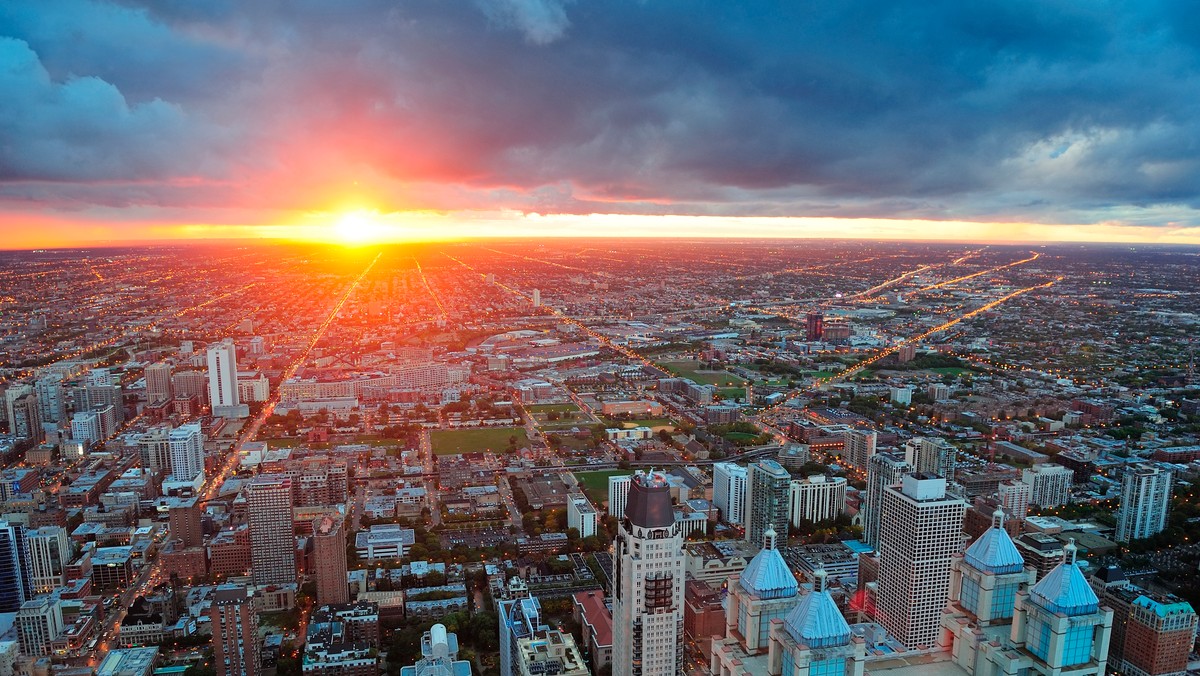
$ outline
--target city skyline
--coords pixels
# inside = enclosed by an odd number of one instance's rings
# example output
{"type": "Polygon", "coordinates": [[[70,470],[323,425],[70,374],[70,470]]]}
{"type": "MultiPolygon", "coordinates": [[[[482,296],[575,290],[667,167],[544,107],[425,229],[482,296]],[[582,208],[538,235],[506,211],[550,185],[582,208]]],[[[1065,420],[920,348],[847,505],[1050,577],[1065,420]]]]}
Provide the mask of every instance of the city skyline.
{"type": "Polygon", "coordinates": [[[1194,149],[1197,72],[1196,7],[1184,2],[1098,9],[1030,3],[967,8],[908,3],[836,6],[659,3],[490,0],[467,4],[366,0],[339,7],[299,6],[283,11],[217,3],[174,5],[73,0],[61,3],[12,2],[0,9],[0,91],[10,104],[0,123],[0,248],[21,249],[239,238],[285,239],[349,244],[518,237],[817,237],[1012,242],[1088,241],[1200,244],[1200,181],[1194,149]]]}

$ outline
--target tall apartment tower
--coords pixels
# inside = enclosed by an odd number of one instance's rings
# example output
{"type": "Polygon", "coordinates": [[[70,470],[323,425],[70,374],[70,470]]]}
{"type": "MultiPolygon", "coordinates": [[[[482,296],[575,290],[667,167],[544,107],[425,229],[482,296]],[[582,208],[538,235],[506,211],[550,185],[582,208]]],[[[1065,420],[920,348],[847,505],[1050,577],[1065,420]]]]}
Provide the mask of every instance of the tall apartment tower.
{"type": "Polygon", "coordinates": [[[64,626],[60,602],[47,596],[43,596],[22,604],[15,617],[21,651],[28,656],[45,656],[52,654],[52,642],[63,632],[64,626]]]}
{"type": "Polygon", "coordinates": [[[48,593],[63,583],[66,566],[70,563],[72,551],[70,539],[65,528],[54,526],[47,526],[27,531],[25,539],[28,551],[28,564],[27,575],[32,592],[36,594],[48,593]]]}
{"type": "Polygon", "coordinates": [[[511,579],[505,594],[506,598],[498,603],[500,632],[500,676],[520,676],[520,660],[519,647],[521,639],[527,639],[550,629],[542,620],[542,612],[540,602],[536,597],[531,597],[526,586],[521,578],[516,577],[511,579]]]}
{"type": "Polygon", "coordinates": [[[25,527],[18,523],[0,521],[0,613],[15,613],[21,610],[22,604],[31,598],[31,588],[27,573],[29,566],[27,557],[26,532],[25,527]]]}
{"type": "Polygon", "coordinates": [[[261,659],[261,647],[258,631],[258,614],[256,601],[246,587],[235,585],[220,585],[214,592],[210,613],[216,672],[218,676],[258,676],[262,672],[261,659]]]}
{"type": "Polygon", "coordinates": [[[673,676],[683,669],[684,556],[681,529],[675,520],[669,485],[661,474],[637,472],[631,480],[625,516],[620,523],[614,546],[613,653],[612,673],[638,676],[673,676]]]}
{"type": "Polygon", "coordinates": [[[598,523],[598,514],[588,498],[582,493],[573,493],[568,495],[567,502],[567,523],[568,529],[575,528],[578,532],[580,539],[596,535],[598,523]]]}
{"type": "Polygon", "coordinates": [[[203,545],[203,538],[201,512],[198,499],[193,497],[185,499],[177,498],[171,500],[168,504],[169,527],[171,538],[181,543],[182,548],[188,548],[203,545]]]}
{"type": "Polygon", "coordinates": [[[293,513],[292,481],[288,476],[280,474],[264,474],[256,477],[247,485],[248,521],[251,549],[252,578],[255,585],[295,583],[297,578],[293,513]]]}
{"type": "Polygon", "coordinates": [[[963,500],[946,495],[946,479],[936,475],[916,473],[904,476],[900,485],[884,488],[880,518],[878,613],[880,623],[908,649],[937,645],[941,630],[940,621],[948,597],[952,556],[960,551],[962,527],[966,504],[963,500]]]}
{"type": "Polygon", "coordinates": [[[1117,516],[1116,539],[1122,543],[1155,535],[1165,529],[1172,491],[1173,477],[1171,471],[1159,465],[1144,463],[1127,469],[1121,478],[1121,498],[1117,516]]]}
{"type": "Polygon", "coordinates": [[[317,601],[319,605],[344,604],[349,602],[349,588],[347,577],[346,538],[342,523],[329,516],[324,516],[313,520],[314,547],[313,556],[317,589],[317,601]]]}
{"type": "Polygon", "coordinates": [[[810,342],[822,340],[824,333],[824,317],[822,313],[818,311],[816,312],[809,312],[806,316],[806,340],[810,342]]]}
{"type": "Polygon", "coordinates": [[[204,473],[204,440],[201,425],[197,423],[190,423],[170,431],[168,437],[171,459],[171,476],[180,481],[191,481],[204,473]]]}
{"type": "Polygon", "coordinates": [[[789,510],[791,526],[800,527],[802,523],[815,523],[836,518],[846,510],[846,478],[821,475],[814,475],[802,480],[791,480],[789,493],[790,505],[789,510]]]}
{"type": "Polygon", "coordinates": [[[729,524],[744,525],[745,521],[747,470],[745,466],[730,462],[722,462],[713,464],[713,504],[720,510],[720,518],[729,524]]]}
{"type": "Polygon", "coordinates": [[[164,424],[153,426],[137,437],[138,450],[143,468],[154,471],[163,476],[171,475],[171,449],[170,440],[171,426],[164,424]]]}
{"type": "Polygon", "coordinates": [[[61,373],[48,373],[37,380],[35,384],[35,391],[40,409],[41,418],[43,422],[62,423],[66,421],[66,399],[62,384],[63,377],[61,373]]]}
{"type": "Polygon", "coordinates": [[[166,362],[159,362],[148,366],[144,370],[146,385],[147,402],[152,403],[171,400],[173,396],[172,379],[172,366],[166,362]]]}
{"type": "Polygon", "coordinates": [[[539,289],[532,289],[532,304],[534,308],[541,307],[541,298],[539,289]]]}
{"type": "Polygon", "coordinates": [[[1021,481],[1010,480],[998,484],[997,493],[1000,504],[1016,519],[1026,519],[1032,496],[1032,486],[1021,481]]]}
{"type": "Polygon", "coordinates": [[[902,478],[914,471],[911,465],[898,455],[889,453],[878,453],[868,462],[867,487],[863,511],[864,541],[877,552],[879,548],[880,518],[884,490],[888,487],[901,483],[902,478]]]}
{"type": "Polygon", "coordinates": [[[791,476],[777,461],[770,459],[763,459],[750,464],[747,469],[747,483],[745,540],[757,544],[762,542],[769,527],[777,533],[787,533],[789,524],[791,476]]]}
{"type": "Polygon", "coordinates": [[[855,429],[844,432],[844,446],[843,457],[848,464],[862,472],[866,472],[871,458],[875,455],[878,436],[876,432],[855,429]]]}
{"type": "Polygon", "coordinates": [[[920,437],[909,440],[904,446],[905,460],[919,473],[936,474],[949,482],[953,482],[957,463],[957,449],[944,439],[920,437]]]}
{"type": "Polygon", "coordinates": [[[248,407],[240,402],[237,380],[236,349],[232,339],[226,339],[221,342],[208,347],[207,354],[209,397],[213,415],[217,417],[234,418],[245,418],[249,416],[248,407]]]}
{"type": "Polygon", "coordinates": [[[1022,482],[1030,486],[1030,503],[1039,507],[1055,507],[1068,503],[1071,499],[1071,491],[1074,479],[1074,471],[1064,466],[1052,463],[1044,463],[1024,470],[1022,476],[1022,482]]]}
{"type": "Polygon", "coordinates": [[[632,475],[620,475],[608,477],[608,514],[620,520],[624,518],[631,483],[632,475]]]}

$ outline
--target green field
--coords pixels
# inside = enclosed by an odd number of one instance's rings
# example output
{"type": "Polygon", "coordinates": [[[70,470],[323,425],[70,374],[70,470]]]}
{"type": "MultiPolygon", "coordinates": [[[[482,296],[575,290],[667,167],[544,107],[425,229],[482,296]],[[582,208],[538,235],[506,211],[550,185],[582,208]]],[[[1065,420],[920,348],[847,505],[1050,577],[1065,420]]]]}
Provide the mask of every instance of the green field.
{"type": "Polygon", "coordinates": [[[510,437],[516,436],[518,448],[529,442],[524,428],[504,427],[499,428],[456,430],[436,430],[431,433],[432,449],[435,455],[450,455],[474,452],[488,452],[499,453],[508,448],[510,437]]]}
{"type": "Polygon", "coordinates": [[[604,470],[585,472],[575,472],[576,478],[588,496],[595,504],[600,505],[606,502],[608,497],[608,478],[614,476],[630,475],[630,470],[604,470]]]}
{"type": "Polygon", "coordinates": [[[526,410],[531,414],[538,413],[545,413],[556,412],[560,413],[580,411],[580,408],[576,405],[569,402],[564,404],[541,404],[526,406],[526,410]]]}
{"type": "Polygon", "coordinates": [[[746,395],[745,388],[723,388],[718,390],[718,393],[721,398],[726,400],[737,399],[744,399],[746,395]]]}
{"type": "Polygon", "coordinates": [[[721,386],[745,385],[745,380],[725,371],[700,371],[702,363],[697,361],[674,361],[660,363],[665,368],[678,376],[690,379],[699,384],[707,384],[721,386]]]}
{"type": "Polygon", "coordinates": [[[741,441],[751,441],[757,438],[759,435],[743,432],[730,432],[723,434],[724,438],[732,442],[741,441]]]}
{"type": "Polygon", "coordinates": [[[938,367],[926,369],[926,370],[943,375],[960,376],[969,373],[973,373],[972,369],[957,367],[938,367]]]}
{"type": "Polygon", "coordinates": [[[817,371],[807,372],[806,375],[816,379],[828,378],[837,375],[831,371],[820,370],[822,371],[817,371]]]}

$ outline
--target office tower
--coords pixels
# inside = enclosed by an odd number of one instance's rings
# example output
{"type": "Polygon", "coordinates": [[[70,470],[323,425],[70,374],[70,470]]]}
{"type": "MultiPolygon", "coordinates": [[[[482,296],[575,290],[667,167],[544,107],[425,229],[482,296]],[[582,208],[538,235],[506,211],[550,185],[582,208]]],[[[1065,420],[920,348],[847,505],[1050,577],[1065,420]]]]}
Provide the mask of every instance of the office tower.
{"type": "Polygon", "coordinates": [[[608,514],[620,520],[624,517],[630,486],[632,475],[621,475],[617,476],[609,476],[608,481],[608,514]]]}
{"type": "Polygon", "coordinates": [[[248,407],[240,402],[237,380],[236,349],[232,339],[226,339],[221,342],[209,346],[207,350],[208,381],[209,397],[214,417],[243,418],[250,416],[248,407]]]}
{"type": "Polygon", "coordinates": [[[4,392],[5,414],[5,418],[10,424],[10,430],[14,417],[14,404],[20,398],[26,395],[34,392],[33,387],[27,384],[21,383],[16,384],[10,384],[4,392]]]}
{"type": "Polygon", "coordinates": [[[827,575],[823,567],[818,567],[814,575],[814,590],[800,600],[783,621],[773,623],[769,631],[768,663],[766,673],[774,675],[843,676],[863,676],[866,653],[866,645],[863,638],[854,636],[849,626],[826,587],[827,575]]]}
{"type": "Polygon", "coordinates": [[[541,306],[541,298],[539,289],[532,289],[532,305],[536,308],[541,306]]]}
{"type": "Polygon", "coordinates": [[[905,453],[905,460],[913,467],[915,472],[922,473],[936,474],[951,483],[954,479],[957,461],[957,449],[944,439],[918,437],[906,442],[904,449],[905,453]]]}
{"type": "Polygon", "coordinates": [[[1024,519],[1027,515],[1032,496],[1032,486],[1022,481],[1009,480],[998,485],[997,493],[1000,504],[1016,519],[1024,519]]]}
{"type": "Polygon", "coordinates": [[[1127,468],[1122,476],[1120,505],[1117,512],[1116,541],[1127,542],[1152,536],[1162,531],[1165,527],[1171,499],[1173,478],[1171,471],[1159,465],[1144,463],[1135,467],[1127,468]]]}
{"type": "MultiPolygon", "coordinates": [[[[768,632],[773,619],[783,620],[799,601],[797,581],[778,550],[775,531],[769,529],[764,536],[763,547],[751,560],[743,571],[730,577],[727,584],[728,592],[725,611],[726,638],[722,641],[714,641],[712,653],[718,662],[727,662],[766,653],[768,648],[768,632]]],[[[722,670],[714,669],[714,673],[726,673],[722,670]]]]}
{"type": "Polygon", "coordinates": [[[727,523],[741,525],[745,523],[747,468],[744,466],[729,462],[720,462],[713,465],[713,504],[720,510],[720,518],[727,523]]]}
{"type": "Polygon", "coordinates": [[[1029,590],[1018,592],[1010,639],[1020,653],[1027,658],[1020,666],[1032,674],[1070,674],[1074,676],[1101,676],[1105,674],[1113,621],[1113,609],[1100,607],[1098,598],[1085,579],[1076,562],[1077,549],[1071,540],[1064,548],[1064,560],[1029,590]]]}
{"type": "Polygon", "coordinates": [[[202,515],[198,499],[193,497],[191,498],[173,498],[167,503],[170,535],[172,539],[180,543],[181,548],[188,548],[203,545],[202,515]]]}
{"type": "Polygon", "coordinates": [[[61,373],[55,372],[46,374],[37,380],[35,384],[35,391],[40,409],[40,416],[43,422],[61,423],[66,421],[66,399],[62,384],[63,377],[61,373]]]}
{"type": "Polygon", "coordinates": [[[1022,482],[1030,486],[1030,494],[1029,503],[1043,508],[1059,506],[1070,502],[1074,475],[1074,471],[1061,465],[1046,462],[1024,470],[1022,474],[1022,482]]]}
{"type": "Polygon", "coordinates": [[[48,593],[63,583],[66,566],[70,563],[72,551],[70,539],[65,528],[54,526],[47,526],[27,531],[25,537],[28,554],[27,577],[33,594],[48,593]]]}
{"type": "Polygon", "coordinates": [[[150,427],[146,432],[139,435],[137,439],[138,452],[141,459],[141,466],[145,469],[153,471],[163,476],[170,476],[172,468],[170,436],[171,430],[170,425],[161,424],[150,427]]]}
{"type": "Polygon", "coordinates": [[[534,636],[550,628],[542,622],[540,601],[535,597],[531,597],[523,580],[518,577],[511,579],[505,591],[505,598],[498,603],[500,638],[500,676],[520,676],[520,661],[519,646],[521,640],[534,636]]]}
{"type": "Polygon", "coordinates": [[[204,403],[208,402],[208,380],[203,372],[194,370],[175,373],[172,377],[172,387],[175,397],[196,397],[198,401],[204,403]]]}
{"type": "Polygon", "coordinates": [[[173,399],[174,394],[172,384],[172,366],[166,362],[159,362],[147,366],[144,371],[146,386],[147,401],[152,404],[173,399]]]}
{"type": "Polygon", "coordinates": [[[804,523],[814,524],[818,522],[834,519],[845,511],[846,481],[845,477],[829,477],[822,475],[814,475],[802,480],[794,480],[790,481],[789,497],[790,501],[789,510],[791,525],[798,528],[804,523]]]}
{"type": "Polygon", "coordinates": [[[261,336],[253,336],[249,342],[249,354],[256,356],[260,356],[266,354],[266,350],[265,339],[261,336]]]}
{"type": "Polygon", "coordinates": [[[853,429],[844,432],[844,448],[843,457],[848,464],[861,472],[866,472],[870,459],[876,454],[877,432],[853,429]]]}
{"type": "Polygon", "coordinates": [[[597,527],[597,513],[585,494],[579,493],[573,493],[568,496],[567,503],[567,527],[577,529],[580,539],[596,535],[597,527]]]}
{"type": "Polygon", "coordinates": [[[10,429],[17,440],[31,440],[37,443],[41,443],[45,437],[37,398],[35,393],[29,393],[17,398],[12,404],[12,417],[10,417],[10,429]]]}
{"type": "Polygon", "coordinates": [[[936,645],[940,634],[940,618],[948,597],[951,559],[960,549],[962,524],[966,506],[964,500],[946,495],[946,479],[935,475],[917,473],[904,476],[900,485],[884,488],[880,520],[878,614],[880,623],[908,649],[936,645]]]}
{"type": "Polygon", "coordinates": [[[30,582],[26,574],[29,568],[27,556],[28,552],[25,537],[26,529],[22,524],[0,521],[0,613],[14,613],[20,611],[22,604],[31,597],[30,582]]]}
{"type": "Polygon", "coordinates": [[[683,639],[684,556],[681,531],[675,519],[668,482],[662,474],[638,472],[630,482],[627,507],[614,544],[613,663],[612,673],[646,676],[673,676],[682,669],[683,639]]]}
{"type": "Polygon", "coordinates": [[[23,603],[17,612],[15,622],[17,626],[20,645],[23,653],[30,656],[44,656],[52,654],[52,642],[63,632],[64,624],[59,601],[44,596],[23,603]]]}
{"type": "Polygon", "coordinates": [[[170,431],[168,437],[171,459],[171,475],[175,480],[189,482],[204,474],[204,440],[201,425],[197,423],[191,423],[179,427],[170,431]]]}
{"type": "Polygon", "coordinates": [[[820,312],[809,312],[806,317],[806,340],[810,342],[822,340],[824,333],[824,315],[820,312]]]}
{"type": "MultiPolygon", "coordinates": [[[[258,676],[261,672],[261,645],[258,630],[258,610],[256,600],[246,587],[234,585],[222,585],[217,587],[213,594],[212,604],[209,610],[213,640],[215,669],[218,676],[258,676]]],[[[294,553],[289,548],[288,555],[294,557],[294,553]]]]}
{"type": "Polygon", "coordinates": [[[790,502],[790,475],[777,461],[770,459],[761,459],[749,465],[747,469],[747,487],[745,540],[754,543],[761,543],[769,526],[777,533],[788,533],[790,502]]]}
{"type": "Polygon", "coordinates": [[[903,477],[913,472],[913,467],[898,455],[890,453],[878,453],[868,462],[867,485],[863,513],[864,540],[869,546],[878,551],[879,547],[880,519],[884,491],[887,487],[901,483],[903,477]]]}
{"type": "Polygon", "coordinates": [[[255,585],[295,583],[297,578],[295,549],[296,545],[293,529],[293,507],[292,482],[288,476],[280,474],[264,474],[253,478],[246,487],[253,581],[255,585]]]}
{"type": "Polygon", "coordinates": [[[422,658],[413,665],[400,667],[400,676],[472,676],[472,662],[465,660],[457,660],[458,643],[456,634],[447,631],[445,624],[435,624],[422,636],[421,643],[422,658]]]}
{"type": "Polygon", "coordinates": [[[314,542],[313,558],[317,590],[317,599],[318,605],[344,604],[349,602],[349,587],[347,577],[346,535],[341,522],[329,516],[324,516],[314,520],[312,525],[314,542]]]}

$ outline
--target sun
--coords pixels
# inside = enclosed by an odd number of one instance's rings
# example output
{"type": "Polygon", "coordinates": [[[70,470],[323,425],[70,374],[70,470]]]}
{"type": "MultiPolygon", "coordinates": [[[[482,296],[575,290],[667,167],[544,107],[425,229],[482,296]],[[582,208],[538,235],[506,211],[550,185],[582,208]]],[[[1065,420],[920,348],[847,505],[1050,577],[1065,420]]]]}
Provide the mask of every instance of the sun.
{"type": "Polygon", "coordinates": [[[332,224],[332,231],[333,239],[340,243],[350,246],[359,246],[385,242],[392,238],[395,234],[389,226],[383,220],[378,210],[359,209],[346,212],[339,216],[332,224]]]}

